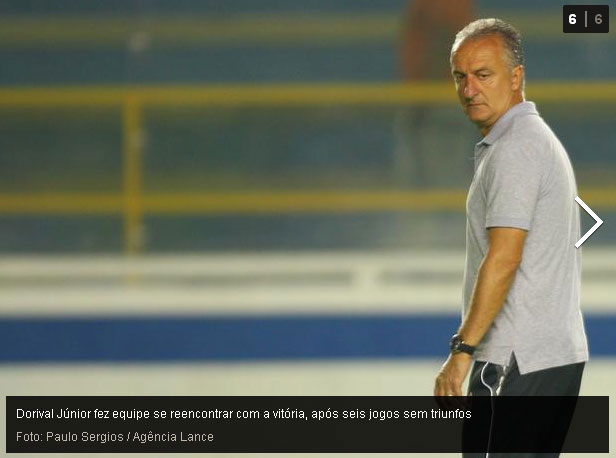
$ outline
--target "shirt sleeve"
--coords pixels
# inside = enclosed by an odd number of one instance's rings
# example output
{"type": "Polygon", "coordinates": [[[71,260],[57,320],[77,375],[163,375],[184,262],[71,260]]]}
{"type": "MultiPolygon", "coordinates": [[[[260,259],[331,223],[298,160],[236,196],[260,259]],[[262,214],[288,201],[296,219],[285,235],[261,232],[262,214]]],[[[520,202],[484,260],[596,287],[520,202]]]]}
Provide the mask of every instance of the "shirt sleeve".
{"type": "Polygon", "coordinates": [[[495,147],[490,156],[486,166],[484,185],[484,194],[486,198],[486,216],[485,227],[509,227],[522,229],[527,231],[531,229],[534,212],[540,192],[543,173],[541,154],[536,145],[525,142],[514,143],[510,141],[495,147]]]}

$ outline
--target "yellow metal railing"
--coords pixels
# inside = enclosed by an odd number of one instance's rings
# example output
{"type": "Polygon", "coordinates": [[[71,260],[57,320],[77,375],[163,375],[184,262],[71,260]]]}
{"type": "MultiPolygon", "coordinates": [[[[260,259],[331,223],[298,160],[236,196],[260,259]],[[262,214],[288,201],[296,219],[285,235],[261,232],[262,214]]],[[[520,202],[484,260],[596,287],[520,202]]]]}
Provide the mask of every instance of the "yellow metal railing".
{"type": "MultiPolygon", "coordinates": [[[[309,84],[240,85],[176,86],[153,87],[149,86],[24,88],[0,88],[0,106],[19,106],[23,107],[42,106],[62,107],[67,106],[118,106],[128,103],[133,103],[140,108],[145,105],[153,106],[194,105],[229,106],[299,106],[344,104],[349,105],[398,105],[424,103],[434,104],[443,103],[449,104],[456,103],[453,83],[418,82],[405,84],[309,84]]],[[[571,81],[531,82],[526,92],[529,99],[539,102],[560,103],[602,103],[611,104],[616,102],[616,81],[571,81]]]]}
{"type": "MultiPolygon", "coordinates": [[[[104,87],[64,88],[0,88],[0,107],[122,107],[123,189],[121,193],[0,194],[0,213],[39,214],[75,213],[82,214],[123,214],[125,249],[130,254],[139,250],[141,221],[145,213],[167,214],[190,213],[256,213],[405,210],[430,211],[439,210],[464,211],[465,191],[306,191],[202,193],[142,193],[142,111],[147,106],[270,106],[361,105],[456,104],[452,83],[414,83],[410,84],[354,84],[248,86],[212,85],[204,87],[104,87]]],[[[616,104],[616,82],[532,82],[527,92],[529,99],[539,102],[559,103],[616,104]]],[[[616,208],[616,188],[584,189],[583,199],[594,208],[616,208]]]]}

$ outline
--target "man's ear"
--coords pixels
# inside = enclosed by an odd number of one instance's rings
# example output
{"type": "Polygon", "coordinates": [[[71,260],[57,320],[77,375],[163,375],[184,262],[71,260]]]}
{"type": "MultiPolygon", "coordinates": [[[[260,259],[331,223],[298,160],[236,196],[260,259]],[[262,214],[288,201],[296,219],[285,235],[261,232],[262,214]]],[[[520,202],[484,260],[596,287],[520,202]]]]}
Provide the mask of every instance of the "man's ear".
{"type": "Polygon", "coordinates": [[[511,77],[512,90],[515,91],[521,90],[522,88],[524,76],[524,65],[518,65],[512,70],[511,77]]]}

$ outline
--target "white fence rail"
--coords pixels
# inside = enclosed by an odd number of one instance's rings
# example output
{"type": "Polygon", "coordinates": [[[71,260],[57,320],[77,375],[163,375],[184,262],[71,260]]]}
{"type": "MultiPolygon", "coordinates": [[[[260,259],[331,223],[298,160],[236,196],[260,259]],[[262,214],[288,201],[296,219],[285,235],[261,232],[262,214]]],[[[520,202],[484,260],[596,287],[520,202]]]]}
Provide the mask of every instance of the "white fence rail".
{"type": "MultiPolygon", "coordinates": [[[[0,257],[0,315],[126,315],[157,314],[167,315],[200,314],[206,315],[323,314],[453,313],[460,310],[464,256],[462,251],[411,251],[391,253],[336,253],[330,252],[312,253],[178,255],[141,256],[133,258],[121,256],[60,256],[0,257]]],[[[584,256],[583,307],[588,312],[616,312],[616,249],[585,249],[584,256]]]]}

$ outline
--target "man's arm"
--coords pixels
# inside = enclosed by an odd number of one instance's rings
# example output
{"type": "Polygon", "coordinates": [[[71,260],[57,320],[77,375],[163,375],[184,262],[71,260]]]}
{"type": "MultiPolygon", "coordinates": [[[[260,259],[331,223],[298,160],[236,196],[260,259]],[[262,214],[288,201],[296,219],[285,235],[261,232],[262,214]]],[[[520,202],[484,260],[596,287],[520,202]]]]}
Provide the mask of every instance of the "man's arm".
{"type": "MultiPolygon", "coordinates": [[[[527,231],[520,229],[495,227],[488,230],[489,243],[488,250],[481,264],[475,284],[469,309],[463,320],[458,332],[464,342],[473,346],[477,345],[488,331],[494,319],[499,312],[511,286],[517,269],[522,259],[522,254],[527,231]]],[[[470,368],[471,356],[465,353],[459,353],[449,356],[436,378],[434,393],[437,396],[462,396],[462,384],[466,377],[470,368]]]]}

